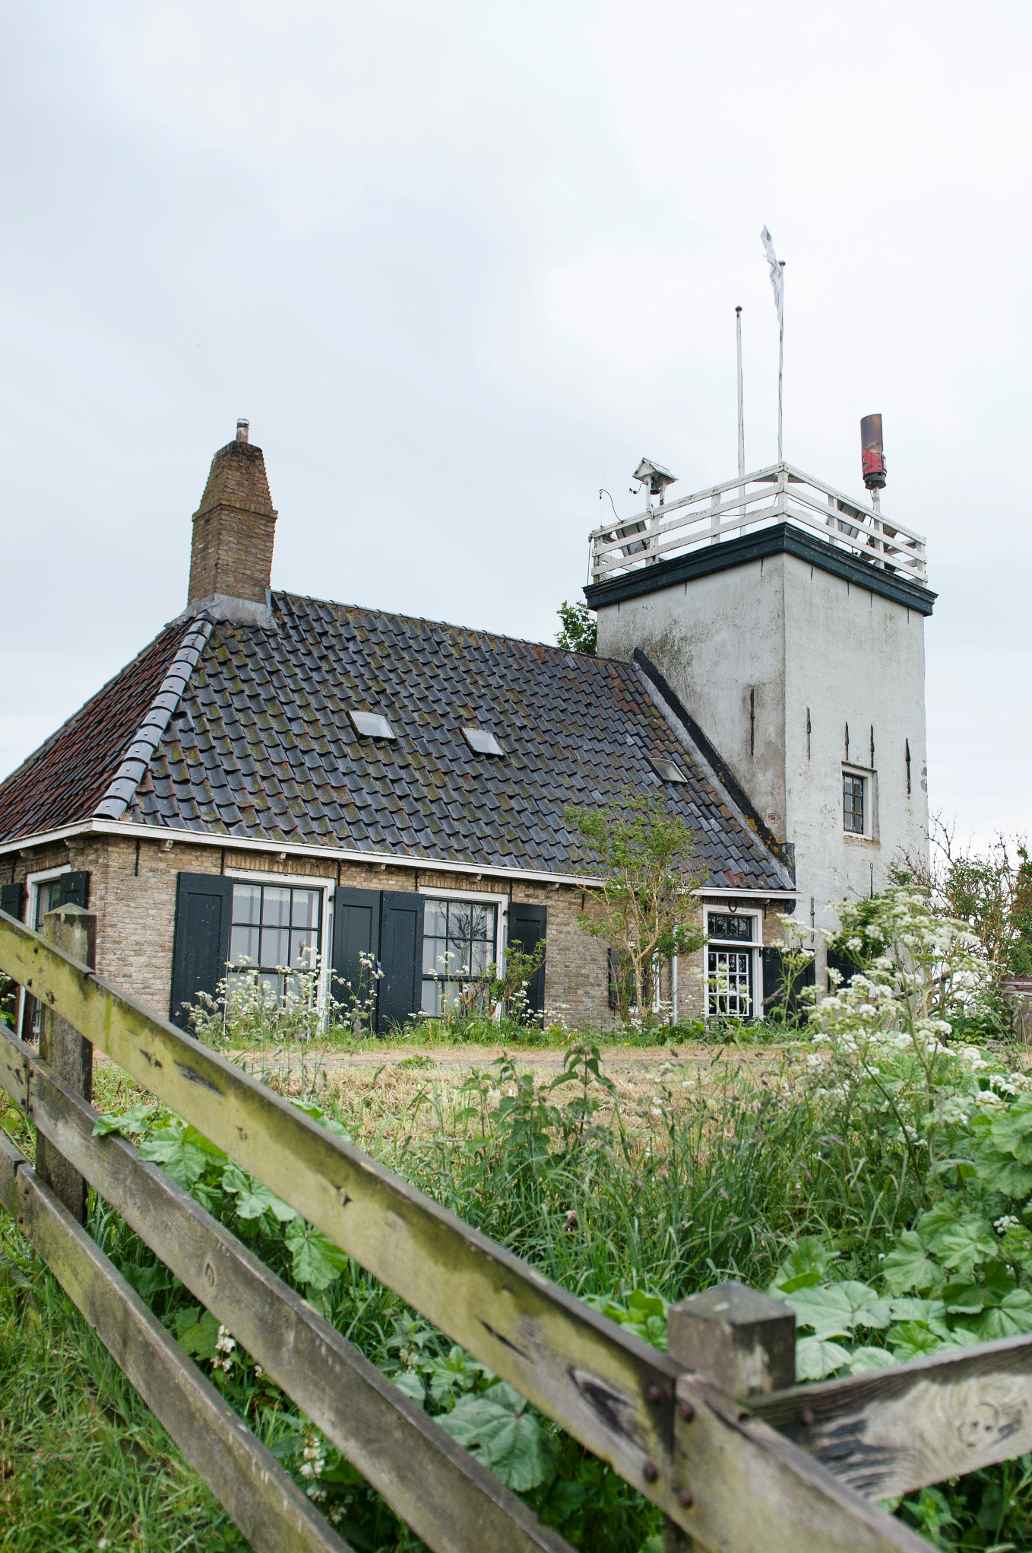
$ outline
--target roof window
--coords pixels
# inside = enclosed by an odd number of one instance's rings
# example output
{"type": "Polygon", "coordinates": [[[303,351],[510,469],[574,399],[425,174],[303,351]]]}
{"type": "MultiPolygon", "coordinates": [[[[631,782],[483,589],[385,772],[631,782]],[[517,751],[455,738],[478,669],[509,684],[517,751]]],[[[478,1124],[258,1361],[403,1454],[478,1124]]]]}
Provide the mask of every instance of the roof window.
{"type": "Polygon", "coordinates": [[[351,709],[348,714],[357,733],[364,737],[394,740],[396,736],[388,719],[381,714],[365,711],[359,711],[351,709]]]}
{"type": "Polygon", "coordinates": [[[663,756],[650,758],[653,767],[663,781],[676,783],[686,783],[687,778],[678,765],[668,757],[663,756]]]}
{"type": "Polygon", "coordinates": [[[500,744],[494,734],[485,729],[474,727],[463,727],[462,732],[470,748],[474,753],[495,756],[503,756],[507,753],[500,744]]]}

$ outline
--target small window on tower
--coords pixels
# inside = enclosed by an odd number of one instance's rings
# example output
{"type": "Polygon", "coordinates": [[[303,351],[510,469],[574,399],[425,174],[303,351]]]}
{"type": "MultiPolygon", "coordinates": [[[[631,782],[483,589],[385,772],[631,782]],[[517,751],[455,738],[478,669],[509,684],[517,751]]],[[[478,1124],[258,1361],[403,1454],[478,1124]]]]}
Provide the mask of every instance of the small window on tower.
{"type": "Polygon", "coordinates": [[[859,835],[865,835],[866,801],[866,780],[863,776],[845,771],[843,775],[843,827],[846,832],[859,835]]]}

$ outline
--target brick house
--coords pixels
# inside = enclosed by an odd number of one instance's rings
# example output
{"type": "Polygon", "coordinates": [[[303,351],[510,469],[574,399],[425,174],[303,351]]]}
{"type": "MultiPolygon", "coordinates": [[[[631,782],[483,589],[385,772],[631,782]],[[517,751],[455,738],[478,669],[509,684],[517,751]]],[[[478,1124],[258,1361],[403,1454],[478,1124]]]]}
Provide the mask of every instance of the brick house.
{"type": "Polygon", "coordinates": [[[451,625],[270,591],[276,519],[263,456],[241,421],[235,439],[216,453],[193,525],[188,607],[0,786],[0,908],[35,926],[56,903],[76,900],[97,914],[97,971],[154,1009],[183,1023],[183,1004],[214,988],[229,962],[245,956],[282,992],[284,967],[315,950],[329,973],[354,979],[359,952],[372,952],[382,964],[379,1027],[432,1013],[514,944],[546,943],[544,970],[530,991],[534,1005],[585,1026],[610,1018],[608,951],[579,925],[597,879],[582,840],[564,816],[569,805],[619,805],[630,794],[657,794],[691,826],[707,879],[698,899],[712,945],[678,964],[663,991],[682,1018],[704,1011],[708,972],[726,972],[745,1013],[763,997],[762,951],[779,936],[774,918],[795,901],[790,859],[650,659],[593,657],[451,625]]]}

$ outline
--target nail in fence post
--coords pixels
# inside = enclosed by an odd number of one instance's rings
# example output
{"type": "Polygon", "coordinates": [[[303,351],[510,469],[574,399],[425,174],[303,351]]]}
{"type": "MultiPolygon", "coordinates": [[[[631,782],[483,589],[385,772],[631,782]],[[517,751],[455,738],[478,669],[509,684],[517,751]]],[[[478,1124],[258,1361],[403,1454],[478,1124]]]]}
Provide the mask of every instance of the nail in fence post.
{"type": "MultiPolygon", "coordinates": [[[[676,1362],[735,1398],[747,1399],[749,1395],[791,1387],[795,1382],[795,1316],[789,1306],[732,1280],[692,1296],[670,1307],[668,1322],[668,1352],[676,1362]]],[[[693,1545],[693,1539],[671,1522],[667,1523],[665,1553],[686,1553],[693,1545]]],[[[683,1433],[690,1440],[690,1423],[679,1416],[675,1423],[675,1439],[683,1433]]],[[[681,1469],[681,1492],[690,1502],[691,1486],[687,1473],[681,1469]]]]}
{"type": "MultiPolygon", "coordinates": [[[[44,1003],[39,1055],[64,1084],[88,1101],[92,1099],[92,1045],[67,1022],[44,1003]]],[[[42,927],[42,935],[47,942],[92,969],[95,961],[96,916],[75,905],[65,905],[46,914],[42,927]]],[[[79,1223],[84,1223],[86,1215],[86,1181],[42,1134],[37,1134],[36,1169],[41,1180],[53,1189],[58,1198],[79,1223]]]]}

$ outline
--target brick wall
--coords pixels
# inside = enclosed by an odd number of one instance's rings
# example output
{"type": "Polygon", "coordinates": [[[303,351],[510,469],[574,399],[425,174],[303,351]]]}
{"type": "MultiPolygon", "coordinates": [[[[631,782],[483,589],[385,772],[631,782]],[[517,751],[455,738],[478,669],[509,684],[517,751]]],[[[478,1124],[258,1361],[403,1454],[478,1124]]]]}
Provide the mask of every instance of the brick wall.
{"type": "MultiPolygon", "coordinates": [[[[426,888],[506,896],[516,902],[542,904],[547,910],[545,995],[547,1015],[575,1027],[605,1027],[613,1021],[609,1008],[606,944],[586,932],[578,919],[591,908],[590,894],[576,887],[535,884],[487,874],[465,874],[387,865],[338,862],[323,856],[277,858],[278,854],[177,842],[168,849],[162,841],[103,836],[88,836],[24,853],[0,866],[0,880],[24,880],[28,873],[67,864],[90,873],[90,907],[97,915],[98,973],[165,1018],[170,994],[177,875],[180,871],[217,874],[226,871],[258,872],[292,878],[321,878],[354,887],[406,891],[426,888]]],[[[678,1013],[681,1018],[700,1017],[705,1007],[704,953],[700,952],[678,959],[678,1013]]],[[[769,912],[763,927],[766,943],[780,939],[780,922],[769,912]]],[[[670,1000],[669,976],[665,976],[661,996],[670,1000]]]]}

